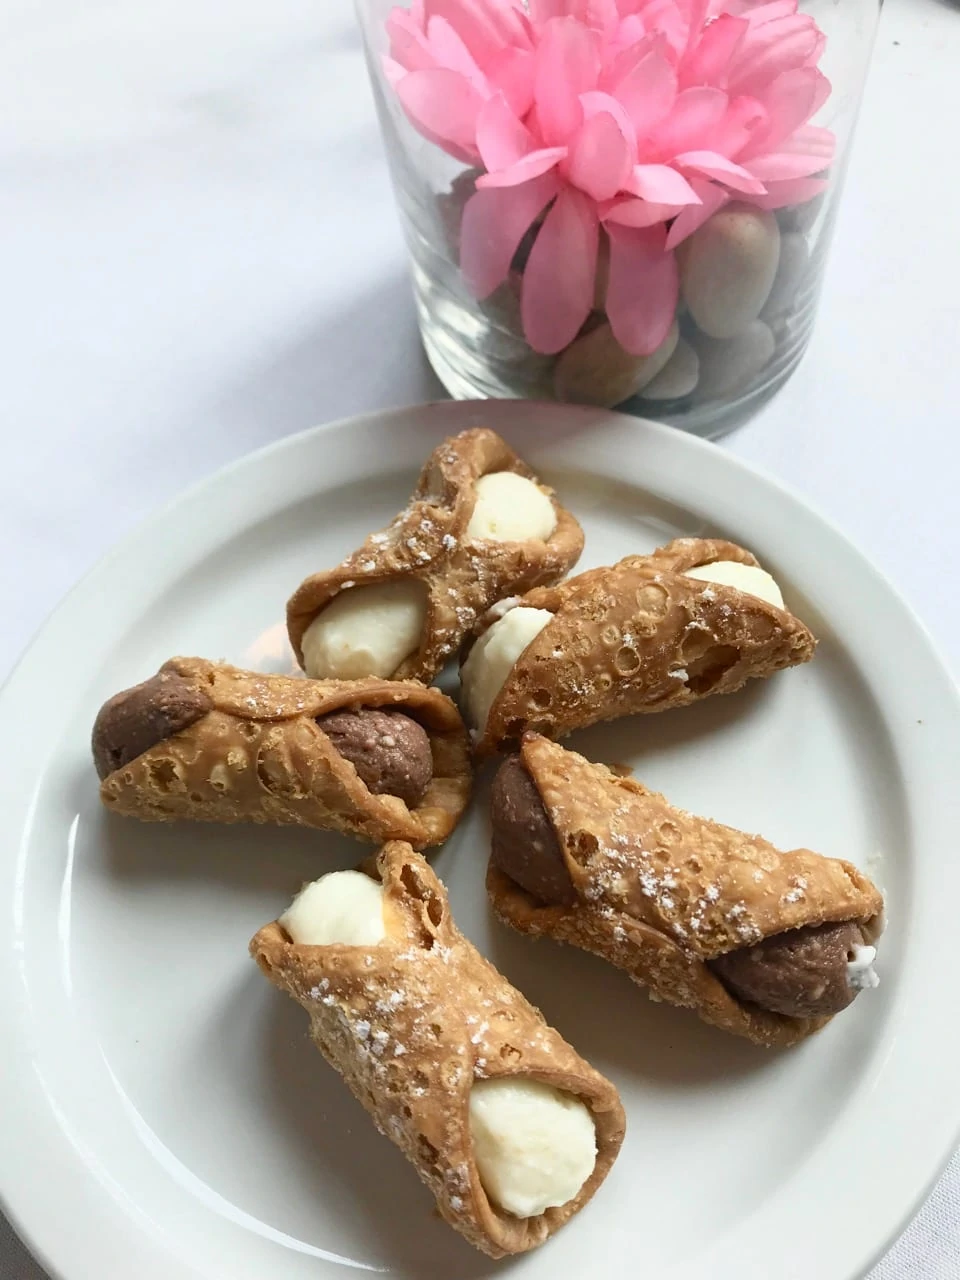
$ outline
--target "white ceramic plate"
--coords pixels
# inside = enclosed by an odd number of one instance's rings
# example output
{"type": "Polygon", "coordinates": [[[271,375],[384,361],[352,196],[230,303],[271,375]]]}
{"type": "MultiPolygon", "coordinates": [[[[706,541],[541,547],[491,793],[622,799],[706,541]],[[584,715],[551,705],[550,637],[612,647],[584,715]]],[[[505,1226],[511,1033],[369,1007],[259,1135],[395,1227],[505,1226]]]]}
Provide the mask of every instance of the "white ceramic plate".
{"type": "Polygon", "coordinates": [[[853,1280],[904,1223],[955,1143],[960,1116],[953,998],[960,721],[956,693],[917,622],[869,563],[799,501],[710,444],[612,413],[531,405],[444,403],[337,424],[287,440],[224,471],[158,516],[93,573],[48,622],[0,697],[0,899],[6,916],[0,951],[2,1186],[10,1215],[53,1274],[66,1280],[249,1280],[335,1277],[351,1266],[415,1279],[471,1280],[505,1270],[529,1280],[647,1276],[665,1280],[853,1280]],[[440,437],[482,422],[496,427],[555,484],[588,533],[581,569],[650,548],[676,534],[722,533],[755,550],[823,641],[814,664],[694,708],[592,728],[571,743],[596,759],[632,764],[641,778],[687,808],[766,835],[784,848],[802,844],[859,862],[885,887],[891,924],[881,949],[882,984],[800,1049],[766,1053],[647,998],[623,976],[584,954],[517,936],[491,921],[481,889],[488,845],[484,781],[471,814],[435,860],[462,928],[622,1092],[630,1127],[620,1160],[591,1206],[540,1252],[498,1266],[473,1251],[433,1215],[431,1197],[308,1042],[304,1013],[265,982],[247,956],[248,937],[282,908],[303,880],[356,861],[361,846],[320,832],[137,824],[102,812],[87,744],[94,713],[105,696],[148,675],[171,654],[198,654],[274,671],[291,666],[282,620],[285,597],[307,572],[333,563],[404,505],[421,462],[440,437]]]}

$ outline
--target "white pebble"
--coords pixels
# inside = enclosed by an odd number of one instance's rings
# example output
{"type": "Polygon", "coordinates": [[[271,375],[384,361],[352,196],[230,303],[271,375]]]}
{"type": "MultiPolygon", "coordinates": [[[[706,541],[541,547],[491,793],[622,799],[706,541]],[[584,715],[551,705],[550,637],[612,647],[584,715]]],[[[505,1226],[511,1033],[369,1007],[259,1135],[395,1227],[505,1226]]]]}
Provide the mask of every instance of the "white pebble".
{"type": "Polygon", "coordinates": [[[725,341],[701,337],[698,343],[700,366],[699,396],[703,399],[726,397],[746,389],[771,359],[776,345],[773,333],[766,324],[759,320],[752,323],[738,337],[725,341]]]}
{"type": "Polygon", "coordinates": [[[734,202],[718,211],[684,243],[679,253],[682,294],[697,325],[706,335],[719,339],[728,339],[741,334],[759,315],[769,295],[776,275],[780,252],[780,230],[773,213],[734,202]]]}
{"type": "Polygon", "coordinates": [[[696,352],[685,339],[680,338],[673,354],[659,374],[654,377],[641,392],[642,398],[653,400],[672,400],[688,395],[696,388],[699,378],[699,359],[696,352]]]}

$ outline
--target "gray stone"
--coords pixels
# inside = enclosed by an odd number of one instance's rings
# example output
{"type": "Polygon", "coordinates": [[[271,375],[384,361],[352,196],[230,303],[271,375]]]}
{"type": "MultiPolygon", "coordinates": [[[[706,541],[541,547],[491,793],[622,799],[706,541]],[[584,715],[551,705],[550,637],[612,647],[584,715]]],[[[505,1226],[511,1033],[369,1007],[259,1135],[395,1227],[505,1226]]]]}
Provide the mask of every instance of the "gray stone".
{"type": "Polygon", "coordinates": [[[554,395],[560,401],[610,407],[619,404],[641,391],[662,370],[677,346],[679,334],[675,320],[660,348],[648,356],[640,357],[627,352],[617,341],[608,322],[578,336],[559,356],[554,375],[554,395]]]}
{"type": "Polygon", "coordinates": [[[652,400],[673,400],[689,395],[696,388],[699,378],[699,358],[696,352],[685,339],[680,338],[672,355],[663,368],[641,391],[642,398],[652,400]]]}
{"type": "Polygon", "coordinates": [[[804,282],[810,262],[810,252],[805,237],[798,232],[786,232],[781,235],[779,268],[769,296],[761,314],[762,319],[771,320],[783,315],[792,308],[798,290],[804,282]]]}
{"type": "Polygon", "coordinates": [[[733,339],[719,340],[703,336],[696,341],[700,360],[700,378],[698,386],[698,398],[702,400],[726,398],[744,392],[772,358],[776,346],[773,332],[763,321],[755,320],[743,332],[733,339]]]}
{"type": "Polygon", "coordinates": [[[744,204],[734,203],[721,209],[681,245],[678,254],[682,295],[699,329],[712,338],[729,339],[742,333],[758,318],[773,285],[780,257],[780,230],[774,214],[744,204]]]}

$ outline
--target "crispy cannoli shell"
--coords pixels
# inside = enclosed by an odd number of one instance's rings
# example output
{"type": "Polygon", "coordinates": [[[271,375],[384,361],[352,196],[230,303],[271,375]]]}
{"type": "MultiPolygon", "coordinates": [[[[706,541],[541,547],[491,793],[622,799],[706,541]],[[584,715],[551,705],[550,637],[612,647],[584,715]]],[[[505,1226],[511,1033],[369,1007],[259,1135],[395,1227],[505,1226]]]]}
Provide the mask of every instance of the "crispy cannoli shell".
{"type": "Polygon", "coordinates": [[[520,932],[553,937],[603,957],[649,990],[654,997],[695,1010],[707,1022],[766,1046],[794,1044],[823,1026],[829,1018],[789,1018],[736,1000],[712,973],[705,962],[787,930],[826,923],[857,921],[870,941],[879,931],[883,897],[855,866],[802,849],[781,852],[766,840],[681,811],[631,778],[622,777],[538,735],[529,735],[522,744],[522,760],[537,786],[557,836],[579,900],[572,906],[542,905],[490,863],[486,885],[497,915],[520,932]]]}
{"type": "Polygon", "coordinates": [[[472,780],[466,731],[454,703],[439,691],[413,682],[393,682],[374,678],[355,681],[318,681],[252,672],[195,658],[174,658],[164,667],[200,684],[210,701],[211,709],[190,727],[156,745],[106,777],[101,784],[101,801],[114,812],[146,820],[165,821],[187,819],[224,823],[245,821],[299,825],[341,831],[375,843],[401,838],[420,848],[442,842],[452,831],[469,801],[472,780]],[[361,708],[387,708],[405,711],[420,722],[430,738],[434,776],[420,805],[412,810],[397,796],[371,794],[350,762],[340,755],[314,720],[333,711],[361,708]]]}
{"type": "Polygon", "coordinates": [[[373,870],[386,886],[387,939],[373,946],[294,945],[277,922],[266,926],[251,941],[251,952],[267,978],[305,1007],[315,1043],[371,1115],[379,1130],[402,1150],[431,1191],[445,1220],[477,1247],[493,1257],[523,1252],[540,1244],[584,1206],[607,1175],[622,1142],[625,1120],[616,1089],[574,1051],[540,1014],[459,932],[452,918],[445,889],[424,860],[406,844],[392,841],[378,854],[373,870]],[[573,1094],[587,1105],[595,1120],[598,1155],[593,1173],[573,1201],[523,1220],[499,1209],[484,1193],[473,1154],[467,1107],[473,1080],[506,1076],[532,1079],[573,1094]]]}
{"type": "Polygon", "coordinates": [[[338,566],[306,578],[287,604],[288,631],[298,661],[303,665],[302,636],[321,611],[343,588],[418,579],[427,590],[427,612],[419,649],[400,665],[393,678],[431,681],[482,614],[498,600],[559,579],[577,562],[583,546],[583,533],[576,519],[494,431],[478,427],[444,441],[428,458],[409,506],[384,530],[370,536],[361,547],[338,566]],[[466,538],[465,532],[475,506],[474,482],[484,475],[508,470],[535,482],[554,504],[557,526],[547,540],[505,541],[466,538]]]}
{"type": "Polygon", "coordinates": [[[515,749],[527,729],[556,739],[595,722],[687,705],[709,694],[735,692],[751,678],[764,677],[812,658],[817,641],[796,616],[735,588],[685,577],[684,570],[723,559],[756,565],[753,555],[732,543],[713,539],[680,539],[648,556],[631,556],[610,567],[591,570],[554,586],[535,589],[524,596],[521,605],[552,611],[556,616],[523,651],[490,709],[486,726],[475,747],[480,758],[498,750],[515,749]]]}

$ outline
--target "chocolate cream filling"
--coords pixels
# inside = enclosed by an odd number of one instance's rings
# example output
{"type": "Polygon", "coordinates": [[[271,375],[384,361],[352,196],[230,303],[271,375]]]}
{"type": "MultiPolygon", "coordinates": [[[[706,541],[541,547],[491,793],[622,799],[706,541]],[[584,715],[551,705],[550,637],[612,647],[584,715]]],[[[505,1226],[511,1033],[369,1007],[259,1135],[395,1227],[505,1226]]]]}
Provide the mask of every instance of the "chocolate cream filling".
{"type": "MultiPolygon", "coordinates": [[[[396,795],[412,809],[421,803],[434,774],[430,738],[420,723],[400,711],[369,708],[331,713],[316,721],[338,752],[353,764],[361,779],[371,793],[396,795]]],[[[203,688],[174,671],[163,670],[151,678],[110,698],[99,711],[93,730],[92,749],[96,769],[101,780],[159,744],[190,727],[212,709],[212,702],[203,688]]]]}
{"type": "MultiPolygon", "coordinates": [[[[829,1016],[847,1007],[857,995],[849,980],[847,967],[856,947],[865,942],[860,928],[852,921],[801,928],[774,935],[757,944],[728,953],[707,962],[709,968],[735,998],[785,1016],[803,1018],[829,1016]]],[[[557,837],[536,785],[518,756],[510,756],[498,770],[491,795],[492,861],[499,870],[545,905],[573,905],[578,899],[557,837]]]]}

